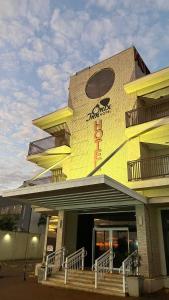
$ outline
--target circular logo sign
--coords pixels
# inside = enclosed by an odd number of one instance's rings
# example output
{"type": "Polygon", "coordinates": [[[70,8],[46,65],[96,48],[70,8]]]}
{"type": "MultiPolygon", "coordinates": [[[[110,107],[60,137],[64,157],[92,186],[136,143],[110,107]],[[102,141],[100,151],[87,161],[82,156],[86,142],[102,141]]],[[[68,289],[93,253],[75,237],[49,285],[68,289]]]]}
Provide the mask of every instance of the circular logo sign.
{"type": "Polygon", "coordinates": [[[99,98],[105,95],[112,87],[114,83],[115,78],[115,74],[112,68],[104,68],[96,73],[90,77],[86,85],[85,91],[88,98],[93,99],[99,98]]]}

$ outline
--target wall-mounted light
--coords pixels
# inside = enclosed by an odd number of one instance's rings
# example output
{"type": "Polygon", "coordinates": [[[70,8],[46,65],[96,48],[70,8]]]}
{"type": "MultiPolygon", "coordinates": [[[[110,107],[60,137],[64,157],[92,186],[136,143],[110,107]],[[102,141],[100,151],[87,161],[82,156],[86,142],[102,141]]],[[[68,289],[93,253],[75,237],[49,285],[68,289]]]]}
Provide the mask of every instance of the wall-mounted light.
{"type": "Polygon", "coordinates": [[[136,239],[135,244],[138,249],[138,240],[137,241],[136,239]]]}
{"type": "Polygon", "coordinates": [[[5,242],[10,242],[11,240],[11,236],[8,232],[7,234],[5,234],[3,239],[4,239],[5,242]]]}
{"type": "Polygon", "coordinates": [[[38,237],[37,236],[33,236],[32,238],[32,242],[35,243],[39,242],[38,241],[38,237]]]}

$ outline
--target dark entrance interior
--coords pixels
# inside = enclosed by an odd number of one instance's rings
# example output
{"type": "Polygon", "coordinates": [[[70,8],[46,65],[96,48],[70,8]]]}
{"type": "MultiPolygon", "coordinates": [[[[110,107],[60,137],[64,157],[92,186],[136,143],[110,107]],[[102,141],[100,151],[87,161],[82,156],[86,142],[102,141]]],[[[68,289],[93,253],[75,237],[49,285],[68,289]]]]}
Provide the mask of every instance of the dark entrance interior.
{"type": "Polygon", "coordinates": [[[92,235],[94,224],[94,217],[91,215],[79,215],[78,219],[78,223],[77,240],[77,247],[75,248],[80,249],[81,247],[85,247],[85,250],[86,248],[88,254],[86,258],[85,259],[85,264],[87,267],[91,267],[92,263],[92,235]]]}
{"type": "Polygon", "coordinates": [[[166,267],[167,271],[167,275],[169,275],[169,210],[163,210],[162,212],[161,210],[162,223],[163,231],[164,247],[165,251],[166,267]]]}
{"type": "MultiPolygon", "coordinates": [[[[96,258],[108,250],[110,247],[114,249],[114,253],[115,251],[118,258],[120,254],[118,253],[122,252],[122,246],[124,246],[124,253],[123,258],[133,251],[137,248],[136,227],[136,220],[134,211],[130,212],[106,213],[84,214],[80,214],[78,217],[77,245],[77,250],[84,246],[88,253],[85,262],[85,267],[91,268],[92,264],[96,258]]],[[[116,266],[119,267],[119,262],[116,266]]]]}

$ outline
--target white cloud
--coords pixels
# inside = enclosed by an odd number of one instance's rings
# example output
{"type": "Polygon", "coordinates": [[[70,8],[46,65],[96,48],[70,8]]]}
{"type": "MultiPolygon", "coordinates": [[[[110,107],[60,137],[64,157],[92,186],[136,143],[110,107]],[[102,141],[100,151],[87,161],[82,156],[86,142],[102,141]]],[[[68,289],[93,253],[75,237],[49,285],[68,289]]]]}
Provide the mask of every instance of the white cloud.
{"type": "Polygon", "coordinates": [[[32,38],[33,34],[34,34],[32,28],[29,27],[20,22],[15,20],[9,21],[0,20],[0,40],[4,41],[4,42],[8,43],[12,46],[16,48],[20,47],[25,44],[28,40],[30,38],[32,38]]]}
{"type": "Polygon", "coordinates": [[[21,58],[22,59],[28,62],[41,62],[43,61],[45,57],[43,51],[32,50],[28,48],[24,47],[23,47],[20,52],[21,58]]]}
{"type": "Polygon", "coordinates": [[[87,13],[83,11],[79,12],[75,12],[72,10],[65,10],[64,13],[64,19],[63,16],[63,12],[60,11],[62,10],[56,9],[55,9],[51,19],[50,25],[51,23],[51,29],[55,31],[55,33],[59,33],[64,37],[69,40],[73,38],[76,38],[82,34],[85,26],[89,20],[90,19],[90,15],[87,13]]]}
{"type": "Polygon", "coordinates": [[[105,9],[107,11],[111,10],[113,7],[114,6],[118,3],[117,2],[116,0],[89,0],[87,4],[87,6],[94,5],[100,6],[100,7],[105,9]]]}
{"type": "Polygon", "coordinates": [[[32,127],[32,120],[36,117],[39,110],[39,100],[37,97],[39,93],[23,83],[15,80],[6,80],[0,80],[0,135],[1,145],[0,149],[1,165],[1,170],[4,170],[0,174],[0,188],[3,187],[7,188],[7,185],[14,186],[20,184],[27,178],[31,177],[35,172],[36,168],[33,164],[29,164],[26,160],[27,151],[28,151],[29,142],[36,139],[40,138],[45,135],[43,132],[37,129],[32,127]]]}
{"type": "Polygon", "coordinates": [[[9,51],[5,53],[0,53],[0,60],[1,72],[3,69],[3,71],[5,70],[16,71],[17,68],[18,70],[19,65],[19,61],[16,54],[12,51],[9,51]]]}
{"type": "Polygon", "coordinates": [[[121,51],[125,48],[125,45],[120,41],[116,38],[115,38],[110,41],[106,42],[103,48],[100,52],[99,60],[102,60],[107,58],[108,57],[121,51]]]}
{"type": "Polygon", "coordinates": [[[129,9],[133,10],[138,13],[146,12],[150,10],[157,9],[164,11],[169,10],[169,2],[165,0],[141,0],[143,1],[137,0],[125,0],[127,1],[121,0],[88,0],[87,5],[87,7],[93,6],[97,6],[104,9],[104,10],[108,12],[113,9],[119,8],[120,7],[125,9],[129,9]]]}
{"type": "Polygon", "coordinates": [[[28,13],[29,14],[32,14],[33,16],[37,16],[41,19],[45,19],[49,16],[50,12],[50,0],[35,0],[37,1],[31,0],[0,0],[0,17],[3,18],[9,18],[26,17],[28,13]]]}
{"type": "Polygon", "coordinates": [[[25,158],[29,141],[40,138],[45,133],[32,127],[31,120],[36,117],[54,110],[67,103],[69,75],[112,55],[134,44],[141,52],[144,60],[152,67],[159,67],[159,61],[168,50],[169,45],[168,34],[169,26],[168,19],[163,16],[169,8],[169,2],[162,0],[88,0],[81,9],[74,9],[72,0],[72,9],[66,7],[64,0],[62,9],[58,8],[56,2],[52,0],[0,0],[0,63],[1,67],[0,80],[0,110],[1,168],[3,172],[0,178],[2,186],[13,185],[31,176],[35,166],[26,162],[25,158]],[[15,172],[15,179],[11,178],[15,172]]]}
{"type": "Polygon", "coordinates": [[[5,18],[15,18],[19,16],[20,15],[24,15],[26,14],[27,6],[27,0],[26,1],[24,0],[0,0],[0,17],[5,18]]]}
{"type": "Polygon", "coordinates": [[[39,67],[37,71],[39,77],[41,78],[42,82],[42,90],[45,92],[50,94],[52,96],[51,97],[55,98],[56,103],[61,104],[60,102],[62,98],[63,105],[65,104],[65,100],[68,101],[65,98],[65,95],[67,95],[67,91],[64,88],[64,83],[67,79],[68,78],[66,74],[59,68],[57,68],[53,65],[47,64],[46,65],[39,67]]]}
{"type": "MultiPolygon", "coordinates": [[[[37,1],[33,0],[26,0],[27,2],[28,7],[28,11],[30,11],[33,16],[37,16],[39,19],[44,20],[48,19],[48,18],[50,14],[50,9],[51,1],[49,0],[35,0],[37,1]]],[[[20,0],[23,1],[25,0],[20,0]]]]}
{"type": "Polygon", "coordinates": [[[38,71],[38,75],[39,75],[41,79],[48,79],[52,81],[53,82],[54,82],[60,77],[59,73],[56,68],[52,65],[46,64],[48,65],[44,65],[44,66],[39,68],[38,71]]]}

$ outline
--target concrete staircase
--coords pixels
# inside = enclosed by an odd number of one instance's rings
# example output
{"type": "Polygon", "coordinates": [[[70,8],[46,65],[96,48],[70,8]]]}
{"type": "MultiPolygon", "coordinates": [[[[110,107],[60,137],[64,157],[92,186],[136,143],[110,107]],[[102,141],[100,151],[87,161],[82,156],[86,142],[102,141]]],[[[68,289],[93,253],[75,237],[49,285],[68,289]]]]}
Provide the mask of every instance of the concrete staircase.
{"type": "Polygon", "coordinates": [[[94,284],[95,283],[94,278],[94,272],[90,271],[72,270],[71,270],[68,275],[68,280],[66,286],[64,283],[64,271],[58,271],[56,274],[49,277],[47,281],[42,281],[42,284],[44,284],[56,287],[62,287],[70,289],[80,290],[97,293],[104,294],[120,296],[126,296],[123,292],[122,281],[122,275],[116,273],[110,274],[111,273],[106,273],[103,278],[99,280],[98,287],[99,288],[95,289],[94,284]]]}

